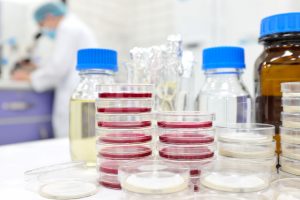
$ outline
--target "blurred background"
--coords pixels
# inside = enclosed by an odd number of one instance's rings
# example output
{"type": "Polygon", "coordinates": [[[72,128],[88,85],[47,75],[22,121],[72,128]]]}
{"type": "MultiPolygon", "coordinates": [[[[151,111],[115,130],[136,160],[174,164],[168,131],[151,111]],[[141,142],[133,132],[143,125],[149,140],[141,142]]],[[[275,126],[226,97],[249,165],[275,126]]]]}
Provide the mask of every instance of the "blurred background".
{"type": "MultiPolygon", "coordinates": [[[[262,46],[258,44],[258,38],[261,19],[266,16],[278,13],[300,10],[300,0],[172,0],[68,0],[63,2],[67,4],[69,11],[78,16],[95,34],[99,47],[115,49],[119,52],[119,62],[120,70],[116,77],[119,82],[125,82],[127,77],[123,62],[129,61],[129,50],[135,47],[146,47],[165,43],[167,36],[171,34],[181,34],[183,41],[183,50],[193,52],[196,60],[193,70],[193,86],[190,92],[196,95],[204,80],[204,75],[201,69],[201,53],[203,48],[215,45],[238,45],[244,47],[246,51],[246,60],[247,66],[243,78],[252,96],[254,92],[254,62],[262,50],[262,46]]],[[[36,92],[28,81],[15,80],[11,79],[12,72],[31,60],[41,64],[47,61],[54,44],[52,40],[42,35],[39,27],[33,17],[34,11],[41,5],[50,1],[42,0],[0,0],[0,128],[0,145],[36,140],[54,137],[52,125],[53,99],[54,93],[51,89],[46,91],[36,92]]]]}

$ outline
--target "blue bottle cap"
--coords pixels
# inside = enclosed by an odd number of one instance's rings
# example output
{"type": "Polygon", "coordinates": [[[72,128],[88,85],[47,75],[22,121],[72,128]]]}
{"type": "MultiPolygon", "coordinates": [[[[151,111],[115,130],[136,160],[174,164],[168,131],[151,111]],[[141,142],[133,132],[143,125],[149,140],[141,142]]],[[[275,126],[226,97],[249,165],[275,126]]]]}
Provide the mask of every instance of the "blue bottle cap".
{"type": "Polygon", "coordinates": [[[207,48],[203,50],[203,64],[202,66],[204,70],[222,68],[232,68],[241,69],[245,68],[244,49],[239,47],[227,46],[221,46],[217,47],[207,48]]]}
{"type": "Polygon", "coordinates": [[[117,53],[115,50],[105,49],[82,49],[78,51],[77,58],[77,64],[76,69],[80,71],[82,70],[97,69],[105,69],[109,70],[116,71],[118,70],[117,61],[117,53]]]}
{"type": "Polygon", "coordinates": [[[274,15],[264,18],[261,22],[260,37],[263,37],[267,35],[279,33],[298,32],[300,32],[300,12],[295,12],[291,13],[287,13],[274,15]]]}

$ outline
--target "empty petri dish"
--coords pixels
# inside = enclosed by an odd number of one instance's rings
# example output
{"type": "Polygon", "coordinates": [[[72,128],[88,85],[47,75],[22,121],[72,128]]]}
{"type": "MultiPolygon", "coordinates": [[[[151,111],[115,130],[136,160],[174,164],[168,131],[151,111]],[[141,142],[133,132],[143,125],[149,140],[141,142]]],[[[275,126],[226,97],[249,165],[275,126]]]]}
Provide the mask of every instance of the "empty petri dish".
{"type": "Polygon", "coordinates": [[[282,112],[281,115],[282,126],[284,127],[293,128],[300,128],[300,113],[292,113],[282,112]]]}
{"type": "Polygon", "coordinates": [[[99,180],[99,184],[107,188],[119,190],[121,189],[121,185],[118,179],[118,175],[114,174],[112,174],[102,173],[104,172],[100,173],[99,180]]]}
{"type": "Polygon", "coordinates": [[[300,160],[300,145],[298,144],[291,144],[282,142],[281,144],[282,156],[289,158],[294,159],[300,160]]]}
{"type": "Polygon", "coordinates": [[[97,176],[94,168],[90,168],[86,167],[84,162],[73,162],[69,163],[65,163],[43,167],[25,172],[25,180],[27,188],[38,193],[45,198],[66,200],[69,199],[81,198],[91,196],[97,193],[98,190],[95,177],[97,176]]]}
{"type": "Polygon", "coordinates": [[[139,99],[144,98],[152,98],[152,94],[154,89],[153,85],[149,84],[131,84],[133,85],[127,84],[115,84],[113,85],[101,85],[97,86],[98,96],[99,98],[103,98],[108,99],[108,98],[117,99],[122,99],[135,98],[139,99]]]}
{"type": "Polygon", "coordinates": [[[294,144],[300,144],[300,129],[294,128],[280,127],[280,133],[281,141],[284,142],[294,144]]]}
{"type": "Polygon", "coordinates": [[[213,143],[209,144],[201,145],[177,145],[165,144],[160,142],[158,145],[159,156],[163,158],[171,159],[172,160],[195,160],[211,158],[214,156],[215,146],[213,143]]]}
{"type": "Polygon", "coordinates": [[[275,126],[266,124],[252,123],[238,123],[234,124],[230,124],[220,125],[216,127],[216,132],[218,137],[218,141],[231,142],[236,142],[255,143],[265,143],[272,142],[275,134],[275,126]]]}
{"type": "Polygon", "coordinates": [[[264,165],[258,165],[260,164],[245,161],[241,161],[238,163],[232,163],[231,161],[223,160],[217,160],[202,169],[202,173],[200,179],[202,186],[211,190],[226,192],[239,193],[244,193],[257,192],[265,189],[269,186],[270,178],[271,178],[269,169],[266,170],[264,165]]]}
{"type": "Polygon", "coordinates": [[[214,142],[214,129],[160,129],[158,130],[159,138],[160,142],[164,143],[175,144],[199,144],[210,143],[214,142]]]}
{"type": "Polygon", "coordinates": [[[97,112],[102,113],[140,113],[151,112],[152,104],[152,99],[126,99],[115,99],[117,100],[112,99],[106,100],[108,99],[98,99],[97,98],[96,103],[97,112]]]}
{"type": "Polygon", "coordinates": [[[98,143],[97,146],[99,150],[98,157],[101,157],[109,159],[121,159],[119,160],[133,159],[144,158],[152,155],[152,149],[151,144],[133,144],[131,145],[127,144],[114,146],[116,145],[107,145],[102,143],[98,143]]]}
{"type": "MultiPolygon", "coordinates": [[[[286,83],[281,83],[281,91],[283,94],[283,96],[289,96],[293,94],[288,95],[290,94],[288,93],[300,93],[300,82],[284,82],[286,83]]],[[[292,95],[294,96],[297,94],[292,95]]],[[[300,97],[300,94],[299,95],[300,97]]]]}
{"type": "Polygon", "coordinates": [[[300,176],[300,160],[297,160],[288,158],[281,156],[280,155],[280,159],[281,171],[287,172],[287,173],[295,175],[300,176]]]}
{"type": "Polygon", "coordinates": [[[283,97],[282,99],[282,103],[283,111],[286,112],[300,112],[300,97],[283,97]]]}
{"type": "Polygon", "coordinates": [[[270,196],[270,199],[279,200],[299,200],[300,198],[300,179],[298,178],[283,178],[285,179],[280,179],[275,181],[270,184],[269,192],[270,196]]]}
{"type": "Polygon", "coordinates": [[[147,195],[165,195],[177,193],[181,192],[188,189],[189,179],[189,169],[168,163],[152,160],[154,161],[138,161],[129,163],[124,165],[119,168],[119,178],[121,182],[122,189],[126,191],[131,193],[135,193],[147,195]]]}
{"type": "Polygon", "coordinates": [[[163,128],[175,128],[173,129],[180,128],[208,128],[212,127],[212,122],[214,119],[214,115],[212,114],[199,112],[195,112],[189,111],[191,112],[161,112],[157,114],[157,126],[163,128]]]}
{"type": "Polygon", "coordinates": [[[219,155],[228,157],[239,158],[250,158],[248,159],[255,158],[260,158],[258,159],[267,158],[273,158],[275,155],[275,142],[265,143],[260,143],[256,144],[252,143],[242,143],[244,142],[239,143],[223,142],[225,141],[221,142],[218,142],[218,149],[219,155]]]}

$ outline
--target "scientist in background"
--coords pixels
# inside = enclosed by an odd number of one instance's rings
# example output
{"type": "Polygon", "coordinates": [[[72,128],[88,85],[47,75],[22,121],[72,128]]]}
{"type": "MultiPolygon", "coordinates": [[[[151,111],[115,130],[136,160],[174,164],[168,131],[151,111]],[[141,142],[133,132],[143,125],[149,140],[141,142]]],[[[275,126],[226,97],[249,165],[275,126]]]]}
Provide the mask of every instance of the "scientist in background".
{"type": "Polygon", "coordinates": [[[41,6],[34,12],[34,18],[39,25],[43,36],[46,36],[53,40],[54,44],[53,51],[48,53],[51,55],[44,66],[34,66],[37,68],[32,72],[20,69],[15,71],[12,76],[13,80],[26,81],[30,81],[31,84],[34,90],[38,92],[54,89],[55,93],[53,113],[53,123],[54,133],[56,137],[64,137],[68,136],[69,126],[69,103],[71,95],[79,80],[75,67],[76,63],[77,51],[82,48],[93,48],[97,47],[97,42],[91,30],[79,19],[74,15],[68,11],[66,6],[62,3],[57,2],[55,3],[48,3],[41,6]]]}

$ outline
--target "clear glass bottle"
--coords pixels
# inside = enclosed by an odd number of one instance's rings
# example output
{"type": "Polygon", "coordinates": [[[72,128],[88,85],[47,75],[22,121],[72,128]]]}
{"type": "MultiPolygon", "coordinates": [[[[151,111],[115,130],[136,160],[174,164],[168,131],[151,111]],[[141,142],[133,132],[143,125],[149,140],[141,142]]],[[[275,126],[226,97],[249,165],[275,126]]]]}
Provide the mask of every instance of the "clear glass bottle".
{"type": "Polygon", "coordinates": [[[95,143],[96,145],[95,132],[95,100],[98,94],[96,88],[97,85],[106,84],[113,84],[114,82],[113,74],[117,69],[117,52],[112,50],[102,49],[82,49],[78,53],[77,69],[81,78],[80,82],[72,95],[70,105],[70,134],[69,132],[71,159],[75,161],[85,161],[90,167],[96,164],[96,150],[95,143]]]}
{"type": "Polygon", "coordinates": [[[241,75],[245,67],[244,58],[244,49],[237,47],[214,47],[212,48],[208,48],[203,51],[203,69],[205,70],[206,80],[197,98],[197,107],[199,111],[204,111],[212,113],[215,113],[215,124],[226,123],[240,123],[251,122],[251,98],[241,79],[241,75]]]}

